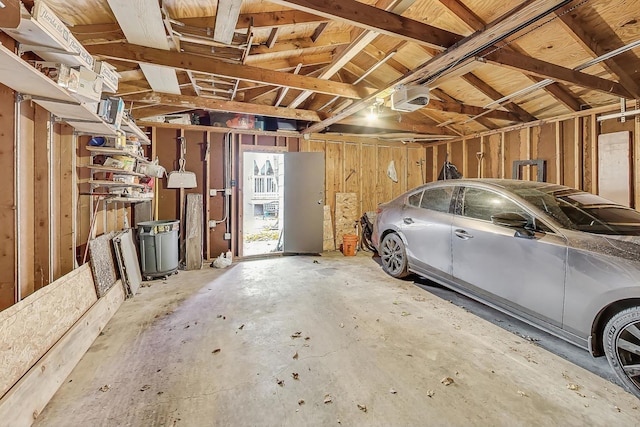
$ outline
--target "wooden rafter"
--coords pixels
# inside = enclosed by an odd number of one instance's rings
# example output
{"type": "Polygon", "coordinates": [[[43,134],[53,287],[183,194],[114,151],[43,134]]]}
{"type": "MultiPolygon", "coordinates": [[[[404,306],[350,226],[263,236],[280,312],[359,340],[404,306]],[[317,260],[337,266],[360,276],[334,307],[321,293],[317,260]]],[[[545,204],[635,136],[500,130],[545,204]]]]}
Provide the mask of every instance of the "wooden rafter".
{"type": "MultiPolygon", "coordinates": [[[[249,14],[240,14],[237,20],[236,29],[247,29],[251,24],[255,28],[268,28],[299,24],[320,22],[327,21],[327,19],[316,15],[297,10],[284,10],[286,11],[263,12],[257,14],[253,13],[249,14]]],[[[204,17],[182,18],[178,21],[185,25],[202,28],[213,28],[215,24],[215,17],[209,16],[204,17]]]]}
{"type": "Polygon", "coordinates": [[[325,116],[321,113],[304,110],[299,110],[265,105],[251,104],[242,102],[217,100],[211,99],[203,99],[200,97],[180,96],[158,93],[150,93],[146,94],[133,95],[126,98],[126,101],[132,101],[140,103],[156,104],[182,108],[187,109],[204,109],[218,111],[238,113],[244,113],[316,122],[321,121],[325,116]]]}
{"type": "Polygon", "coordinates": [[[511,112],[496,110],[487,110],[481,107],[471,106],[456,102],[445,102],[434,100],[432,99],[425,108],[442,111],[448,113],[455,113],[470,116],[474,116],[482,114],[487,118],[509,121],[521,121],[519,116],[511,112]]]}
{"type": "Polygon", "coordinates": [[[396,85],[420,81],[428,82],[437,77],[453,63],[458,63],[471,56],[480,50],[489,47],[514,31],[536,21],[567,3],[567,0],[539,0],[532,3],[524,3],[516,7],[496,21],[486,26],[485,30],[478,32],[439,55],[431,59],[408,74],[393,82],[383,89],[378,91],[351,105],[343,110],[320,123],[316,123],[304,131],[309,133],[320,131],[328,125],[336,122],[366,107],[369,102],[376,97],[386,97],[396,85]]]}
{"type": "Polygon", "coordinates": [[[482,58],[487,62],[538,77],[550,79],[562,82],[566,84],[580,86],[609,94],[613,94],[625,98],[632,98],[631,94],[619,83],[588,74],[563,67],[544,61],[535,58],[504,50],[497,50],[482,58]]]}
{"type": "Polygon", "coordinates": [[[395,37],[400,37],[421,44],[425,44],[432,47],[443,50],[462,40],[462,36],[418,21],[412,20],[391,12],[353,0],[342,0],[338,1],[326,0],[272,0],[272,2],[351,24],[358,27],[395,37]]]}
{"type": "Polygon", "coordinates": [[[133,62],[153,64],[189,71],[194,71],[218,75],[230,78],[240,79],[279,86],[286,86],[302,90],[308,90],[358,99],[374,91],[361,85],[356,86],[304,76],[296,75],[244,65],[235,64],[187,53],[173,52],[124,43],[116,43],[91,46],[88,49],[91,54],[133,62]]]}
{"type": "MultiPolygon", "coordinates": [[[[569,13],[564,14],[557,11],[559,17],[559,21],[563,26],[569,35],[584,48],[587,52],[596,57],[606,54],[607,52],[585,28],[575,16],[569,13]]],[[[613,74],[617,76],[622,86],[635,98],[640,98],[640,87],[636,81],[630,76],[620,62],[619,57],[613,57],[603,61],[602,65],[606,68],[613,74]]],[[[609,37],[615,37],[615,33],[614,33],[609,37]]]]}
{"type": "MultiPolygon", "coordinates": [[[[462,76],[463,79],[486,95],[488,97],[495,101],[504,97],[504,95],[496,90],[473,73],[468,73],[462,76]]],[[[503,105],[503,107],[515,114],[519,117],[521,121],[533,121],[537,119],[520,106],[512,102],[510,102],[503,105]]]]}

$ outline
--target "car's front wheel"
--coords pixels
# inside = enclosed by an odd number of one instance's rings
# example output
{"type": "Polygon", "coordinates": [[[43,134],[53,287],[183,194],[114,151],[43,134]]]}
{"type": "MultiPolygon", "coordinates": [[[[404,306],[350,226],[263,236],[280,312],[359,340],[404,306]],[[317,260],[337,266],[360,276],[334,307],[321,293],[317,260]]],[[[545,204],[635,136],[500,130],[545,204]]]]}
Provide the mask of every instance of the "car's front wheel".
{"type": "Polygon", "coordinates": [[[603,338],[603,343],[606,356],[610,365],[627,388],[638,397],[640,397],[640,306],[634,306],[619,312],[611,318],[605,327],[603,338]]]}
{"type": "Polygon", "coordinates": [[[390,233],[384,237],[380,245],[380,249],[379,253],[384,271],[390,275],[397,278],[401,278],[408,275],[407,264],[407,257],[404,243],[398,234],[394,233],[390,233]]]}

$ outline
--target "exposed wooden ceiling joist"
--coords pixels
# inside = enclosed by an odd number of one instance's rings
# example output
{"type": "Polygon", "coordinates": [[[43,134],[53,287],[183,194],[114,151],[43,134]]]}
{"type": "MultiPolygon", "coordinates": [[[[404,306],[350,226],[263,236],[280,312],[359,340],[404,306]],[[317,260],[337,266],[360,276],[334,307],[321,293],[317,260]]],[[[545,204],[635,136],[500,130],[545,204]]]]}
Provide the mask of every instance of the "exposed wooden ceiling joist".
{"type": "MultiPolygon", "coordinates": [[[[251,24],[254,28],[273,27],[280,27],[290,25],[319,22],[326,22],[327,19],[314,14],[308,13],[298,10],[287,10],[283,11],[263,12],[258,13],[240,14],[237,20],[236,29],[247,29],[251,24]]],[[[215,17],[204,17],[182,18],[177,21],[186,25],[203,28],[213,28],[215,24],[215,17]]]]}
{"type": "Polygon", "coordinates": [[[483,57],[486,62],[502,66],[531,75],[558,81],[571,85],[575,85],[627,98],[632,98],[631,94],[619,83],[588,74],[563,67],[547,62],[541,60],[505,50],[498,50],[483,57]]]}
{"type": "Polygon", "coordinates": [[[214,59],[192,54],[176,52],[169,52],[157,49],[124,43],[107,44],[88,46],[89,53],[105,57],[140,63],[147,63],[189,71],[194,71],[223,76],[229,78],[240,79],[279,86],[285,86],[303,90],[308,90],[351,98],[358,99],[373,92],[370,88],[297,75],[245,65],[234,64],[214,59]]]}
{"type": "Polygon", "coordinates": [[[484,31],[478,32],[439,55],[431,59],[408,74],[393,82],[387,87],[353,104],[322,122],[309,127],[305,132],[318,132],[328,125],[336,122],[366,107],[367,103],[378,96],[385,96],[389,94],[392,88],[399,84],[405,84],[421,80],[432,81],[452,64],[458,63],[470,57],[525,26],[529,25],[552,12],[568,2],[567,0],[539,0],[532,3],[524,3],[518,6],[494,22],[486,26],[484,31]]]}
{"type": "Polygon", "coordinates": [[[443,50],[462,40],[462,36],[418,21],[412,20],[391,12],[353,0],[342,0],[338,1],[324,0],[272,0],[272,2],[351,24],[355,26],[380,33],[397,37],[443,50]]]}
{"type": "Polygon", "coordinates": [[[487,110],[481,107],[472,106],[454,102],[445,102],[434,100],[432,99],[425,108],[452,113],[456,113],[470,116],[474,116],[482,114],[487,118],[509,121],[521,121],[519,116],[511,112],[496,110],[487,110]]]}
{"type": "Polygon", "coordinates": [[[155,93],[149,93],[147,94],[133,95],[126,98],[127,102],[135,101],[134,102],[164,105],[189,109],[202,109],[226,112],[261,115],[273,117],[279,117],[299,120],[316,122],[322,120],[325,116],[321,113],[311,111],[286,108],[267,105],[250,104],[241,102],[216,100],[192,96],[178,96],[169,94],[155,93]]]}
{"type": "MultiPolygon", "coordinates": [[[[461,77],[494,101],[502,98],[506,95],[500,93],[481,79],[472,73],[467,73],[461,77]]],[[[509,102],[502,106],[517,115],[522,121],[532,121],[537,119],[534,117],[525,110],[513,102],[509,102]]]]}

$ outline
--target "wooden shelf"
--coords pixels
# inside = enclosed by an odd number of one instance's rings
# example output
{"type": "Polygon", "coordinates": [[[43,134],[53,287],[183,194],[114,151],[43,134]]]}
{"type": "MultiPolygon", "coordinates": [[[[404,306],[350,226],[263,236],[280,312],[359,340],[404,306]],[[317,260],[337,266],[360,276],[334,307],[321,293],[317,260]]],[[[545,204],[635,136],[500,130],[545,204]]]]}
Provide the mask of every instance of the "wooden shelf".
{"type": "Polygon", "coordinates": [[[125,187],[140,188],[144,188],[147,186],[143,184],[128,183],[115,181],[101,180],[96,180],[90,179],[89,182],[92,186],[97,187],[125,187]]]}
{"type": "Polygon", "coordinates": [[[136,154],[130,153],[118,148],[110,147],[101,147],[87,146],[86,148],[89,152],[93,153],[109,155],[122,155],[126,156],[131,157],[139,161],[147,164],[151,162],[144,157],[140,156],[136,154]]]}
{"type": "Polygon", "coordinates": [[[121,169],[103,166],[104,165],[87,165],[83,167],[85,167],[95,171],[102,172],[111,172],[116,174],[136,176],[139,177],[146,177],[147,175],[140,173],[132,171],[128,171],[121,169]]]}
{"type": "Polygon", "coordinates": [[[149,202],[153,201],[153,198],[146,198],[126,197],[106,197],[105,200],[108,203],[112,202],[131,203],[138,203],[145,202],[149,201],[149,202]]]}

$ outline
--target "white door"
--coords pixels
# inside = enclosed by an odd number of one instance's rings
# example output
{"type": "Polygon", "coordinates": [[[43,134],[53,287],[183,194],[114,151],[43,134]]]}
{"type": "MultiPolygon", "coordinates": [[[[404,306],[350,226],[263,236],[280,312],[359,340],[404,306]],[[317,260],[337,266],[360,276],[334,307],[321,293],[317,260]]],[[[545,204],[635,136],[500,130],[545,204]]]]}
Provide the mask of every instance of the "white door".
{"type": "Polygon", "coordinates": [[[284,244],[283,248],[285,253],[321,253],[323,249],[323,219],[324,193],[324,153],[303,153],[286,153],[284,157],[284,244]]]}

